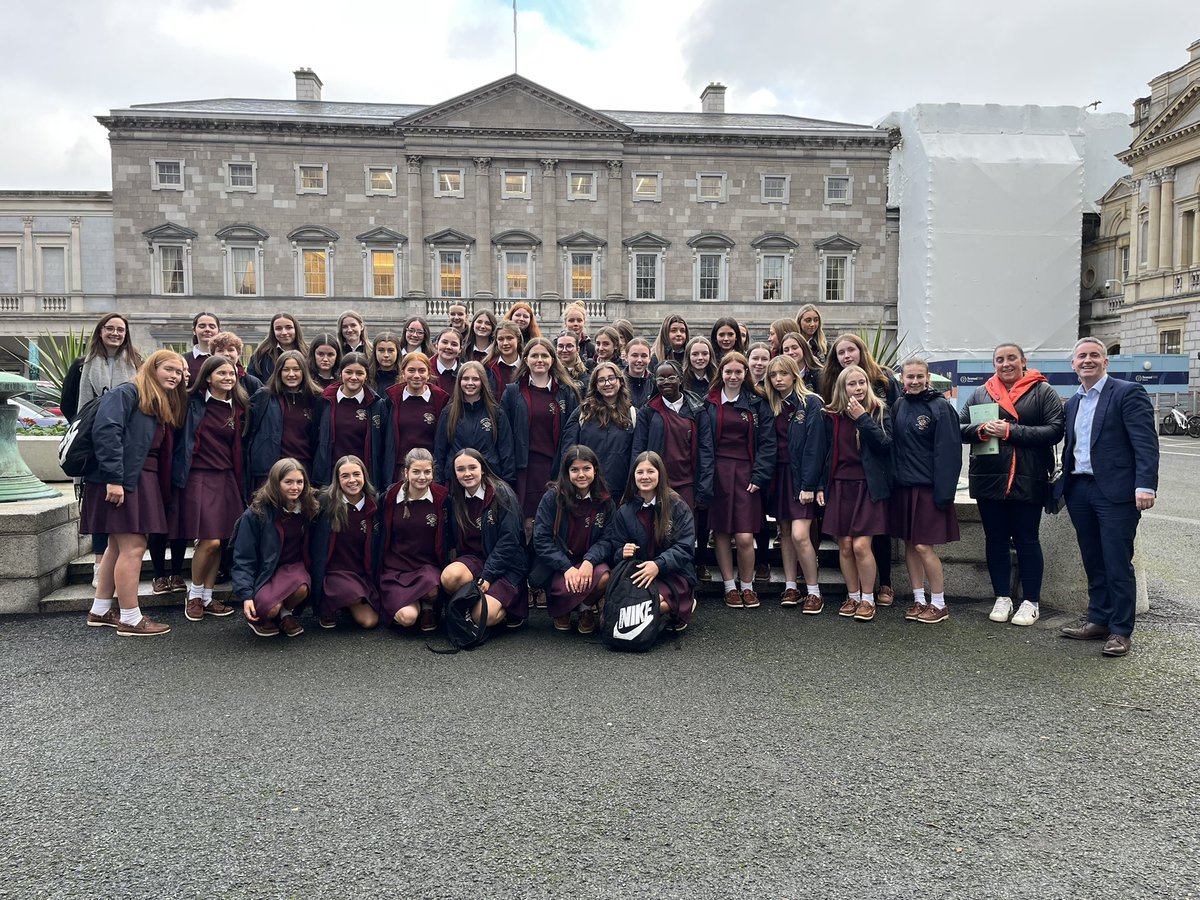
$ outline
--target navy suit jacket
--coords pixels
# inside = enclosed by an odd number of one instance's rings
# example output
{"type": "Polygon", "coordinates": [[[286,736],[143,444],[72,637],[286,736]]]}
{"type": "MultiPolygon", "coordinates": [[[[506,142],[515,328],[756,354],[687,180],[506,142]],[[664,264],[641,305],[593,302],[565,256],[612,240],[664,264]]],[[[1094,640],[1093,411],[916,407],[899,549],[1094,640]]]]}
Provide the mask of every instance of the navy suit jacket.
{"type": "MultiPolygon", "coordinates": [[[[1133,502],[1137,488],[1158,489],[1159,447],[1152,404],[1146,390],[1139,384],[1110,377],[1101,391],[1093,417],[1091,440],[1091,459],[1093,471],[1099,489],[1110,502],[1133,502]]],[[[1061,475],[1055,487],[1055,495],[1062,497],[1074,466],[1075,424],[1081,398],[1077,392],[1066,403],[1066,432],[1061,475]]]]}

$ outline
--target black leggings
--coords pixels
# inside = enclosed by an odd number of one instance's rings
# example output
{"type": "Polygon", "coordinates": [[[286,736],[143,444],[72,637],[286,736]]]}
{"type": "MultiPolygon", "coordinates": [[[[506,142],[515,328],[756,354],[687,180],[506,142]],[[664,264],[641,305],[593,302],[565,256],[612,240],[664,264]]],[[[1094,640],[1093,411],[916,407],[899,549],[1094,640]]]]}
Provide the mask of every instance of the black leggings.
{"type": "Polygon", "coordinates": [[[1011,571],[1010,546],[1016,547],[1019,575],[1024,599],[1034,603],[1039,603],[1044,569],[1044,561],[1038,535],[1043,506],[1039,504],[1008,500],[980,500],[977,504],[985,534],[986,559],[994,592],[997,597],[1011,595],[1011,571]]]}
{"type": "Polygon", "coordinates": [[[890,535],[874,535],[872,539],[872,552],[876,564],[878,581],[880,586],[891,586],[892,545],[890,535]]]}
{"type": "Polygon", "coordinates": [[[171,554],[171,561],[170,576],[175,577],[182,577],[183,565],[188,541],[184,539],[168,540],[165,534],[149,534],[147,542],[152,564],[154,578],[160,578],[167,577],[166,553],[169,546],[171,554]]]}

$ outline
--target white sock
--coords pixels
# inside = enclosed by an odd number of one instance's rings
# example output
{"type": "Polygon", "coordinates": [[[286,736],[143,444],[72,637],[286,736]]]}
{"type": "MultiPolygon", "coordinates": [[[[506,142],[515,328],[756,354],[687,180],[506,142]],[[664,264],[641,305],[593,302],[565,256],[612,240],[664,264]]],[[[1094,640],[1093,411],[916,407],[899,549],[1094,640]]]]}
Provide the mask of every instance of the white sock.
{"type": "Polygon", "coordinates": [[[870,604],[873,605],[875,604],[875,597],[873,593],[863,592],[861,596],[861,600],[870,604]]]}
{"type": "Polygon", "coordinates": [[[785,581],[785,590],[790,589],[797,589],[797,582],[793,580],[791,581],[785,581]]]}
{"type": "Polygon", "coordinates": [[[191,581],[188,588],[188,599],[196,598],[201,599],[203,598],[203,587],[191,581]]]}
{"type": "Polygon", "coordinates": [[[213,588],[202,588],[202,594],[203,602],[206,608],[213,603],[213,588]]]}
{"type": "Polygon", "coordinates": [[[114,604],[114,599],[94,598],[90,611],[92,615],[102,616],[110,612],[114,604]]]}
{"type": "Polygon", "coordinates": [[[735,591],[737,588],[736,581],[732,579],[724,580],[724,588],[725,592],[735,591]]]}
{"type": "Polygon", "coordinates": [[[931,597],[932,603],[935,609],[944,609],[946,605],[944,593],[938,592],[932,592],[931,597]]]}
{"type": "Polygon", "coordinates": [[[861,601],[863,595],[858,591],[853,592],[848,592],[848,599],[857,602],[861,601]]]}
{"type": "Polygon", "coordinates": [[[122,608],[120,612],[120,620],[122,624],[133,625],[140,621],[142,617],[142,613],[140,611],[140,607],[136,606],[129,609],[122,608]]]}
{"type": "Polygon", "coordinates": [[[913,590],[914,598],[914,602],[918,604],[925,604],[926,602],[925,587],[915,587],[913,590]]]}
{"type": "Polygon", "coordinates": [[[751,582],[741,581],[741,590],[745,591],[753,589],[753,583],[751,582]]]}
{"type": "Polygon", "coordinates": [[[819,597],[821,596],[820,589],[818,584],[806,584],[806,589],[808,594],[819,597]]]}

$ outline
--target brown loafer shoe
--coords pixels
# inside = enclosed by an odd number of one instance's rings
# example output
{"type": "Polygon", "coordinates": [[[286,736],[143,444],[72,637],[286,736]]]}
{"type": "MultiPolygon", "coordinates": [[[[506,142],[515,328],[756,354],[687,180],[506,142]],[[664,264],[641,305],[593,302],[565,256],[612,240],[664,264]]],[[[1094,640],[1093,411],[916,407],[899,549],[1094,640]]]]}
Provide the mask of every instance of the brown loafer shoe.
{"type": "Polygon", "coordinates": [[[743,596],[741,592],[737,590],[733,590],[725,592],[724,601],[725,605],[730,608],[744,608],[744,603],[743,596]]]}
{"type": "Polygon", "coordinates": [[[1110,637],[1107,627],[1086,620],[1082,620],[1074,625],[1063,626],[1060,630],[1061,635],[1068,638],[1078,640],[1098,640],[1110,637]]]}
{"type": "Polygon", "coordinates": [[[159,595],[170,593],[172,589],[170,585],[170,580],[166,577],[157,577],[152,579],[152,594],[159,595]]]}
{"type": "Polygon", "coordinates": [[[1118,657],[1126,655],[1131,650],[1131,639],[1126,636],[1114,634],[1110,634],[1101,651],[1104,656],[1118,657]]]}
{"type": "Polygon", "coordinates": [[[905,621],[918,621],[922,612],[929,607],[929,603],[919,603],[915,602],[907,608],[905,615],[905,621]]]}
{"type": "Polygon", "coordinates": [[[418,626],[421,632],[431,632],[437,629],[437,614],[433,607],[431,606],[422,608],[418,618],[418,626]]]}
{"type": "Polygon", "coordinates": [[[949,617],[949,612],[947,607],[939,608],[929,603],[926,608],[921,611],[916,621],[926,624],[934,624],[946,621],[949,617]]]}
{"type": "Polygon", "coordinates": [[[156,621],[144,615],[137,623],[132,624],[118,623],[117,628],[117,634],[121,636],[157,636],[170,632],[170,626],[156,621]]]}
{"type": "Polygon", "coordinates": [[[334,615],[322,615],[318,617],[318,624],[320,628],[328,630],[335,629],[337,626],[337,617],[334,615]]]}
{"type": "Polygon", "coordinates": [[[204,613],[207,616],[220,617],[225,617],[233,614],[235,610],[231,607],[218,600],[214,599],[204,607],[204,613]]]}
{"type": "Polygon", "coordinates": [[[287,614],[281,617],[279,624],[279,628],[287,638],[294,638],[304,633],[304,629],[299,619],[295,615],[287,614]]]}
{"type": "Polygon", "coordinates": [[[839,608],[838,615],[844,617],[853,617],[856,613],[859,602],[848,597],[839,608]]]}
{"type": "Polygon", "coordinates": [[[89,627],[109,627],[118,628],[120,621],[119,608],[115,606],[107,612],[103,614],[99,614],[88,613],[86,619],[86,625],[89,627]]]}
{"type": "Polygon", "coordinates": [[[770,567],[767,565],[758,565],[755,570],[754,581],[759,582],[767,582],[770,578],[770,567]]]}
{"type": "Polygon", "coordinates": [[[793,607],[798,606],[801,602],[801,596],[796,588],[786,588],[781,596],[780,607],[793,607]]]}
{"type": "Polygon", "coordinates": [[[804,598],[802,613],[809,615],[817,615],[822,613],[824,604],[821,596],[809,594],[804,598]]]}
{"type": "Polygon", "coordinates": [[[187,590],[187,584],[181,576],[171,576],[168,580],[169,590],[172,592],[183,592],[187,590]]]}
{"type": "Polygon", "coordinates": [[[596,613],[593,608],[585,608],[580,614],[578,621],[578,632],[581,634],[592,634],[595,628],[596,613]]]}
{"type": "Polygon", "coordinates": [[[556,631],[566,632],[571,630],[571,615],[569,614],[563,616],[555,617],[551,620],[556,631]]]}
{"type": "Polygon", "coordinates": [[[743,606],[746,608],[758,608],[760,605],[760,600],[756,592],[750,588],[742,591],[743,606]]]}
{"type": "Polygon", "coordinates": [[[190,621],[195,622],[202,621],[204,617],[204,606],[202,598],[196,597],[188,597],[185,603],[185,617],[190,621]]]}
{"type": "Polygon", "coordinates": [[[710,573],[708,567],[703,565],[701,565],[696,567],[697,579],[701,582],[705,582],[710,580],[710,573]]]}
{"type": "Polygon", "coordinates": [[[276,637],[280,634],[280,629],[278,625],[274,620],[264,619],[258,622],[254,622],[247,619],[247,623],[252,630],[257,636],[267,638],[276,637]]]}
{"type": "Polygon", "coordinates": [[[858,602],[853,618],[859,621],[871,621],[875,618],[876,610],[876,604],[864,600],[858,602]]]}
{"type": "Polygon", "coordinates": [[[534,608],[542,609],[547,607],[547,597],[545,591],[540,590],[533,593],[534,608]]]}
{"type": "Polygon", "coordinates": [[[876,596],[875,603],[877,606],[888,607],[893,606],[895,596],[893,588],[885,585],[881,586],[876,596]]]}

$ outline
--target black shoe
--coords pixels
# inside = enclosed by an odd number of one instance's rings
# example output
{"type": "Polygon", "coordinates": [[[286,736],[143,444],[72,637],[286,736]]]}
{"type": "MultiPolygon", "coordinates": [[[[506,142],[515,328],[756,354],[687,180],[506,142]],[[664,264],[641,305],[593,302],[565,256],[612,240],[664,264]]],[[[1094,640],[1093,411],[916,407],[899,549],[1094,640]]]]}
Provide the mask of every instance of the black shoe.
{"type": "Polygon", "coordinates": [[[222,569],[217,572],[215,583],[218,584],[229,582],[231,578],[230,572],[222,569]]]}

